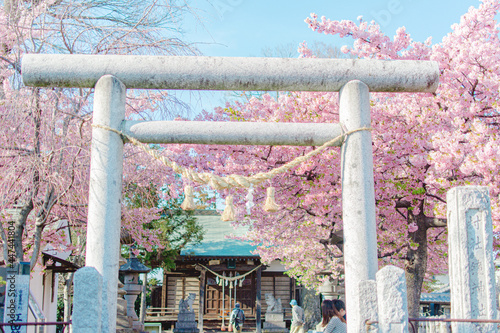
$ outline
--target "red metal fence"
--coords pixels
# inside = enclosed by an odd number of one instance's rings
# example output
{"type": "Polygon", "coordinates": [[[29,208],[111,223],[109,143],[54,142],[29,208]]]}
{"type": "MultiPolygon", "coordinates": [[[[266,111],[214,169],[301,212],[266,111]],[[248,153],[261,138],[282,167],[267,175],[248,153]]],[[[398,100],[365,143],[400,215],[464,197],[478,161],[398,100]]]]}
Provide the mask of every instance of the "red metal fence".
{"type": "MultiPolygon", "coordinates": [[[[472,323],[493,323],[500,324],[500,320],[477,319],[461,319],[439,318],[427,318],[424,317],[420,318],[409,318],[409,322],[412,333],[418,333],[418,323],[416,326],[415,323],[424,322],[445,322],[449,323],[453,322],[472,323]]],[[[378,323],[378,321],[366,321],[366,328],[367,332],[371,332],[370,331],[371,326],[378,323]]]]}

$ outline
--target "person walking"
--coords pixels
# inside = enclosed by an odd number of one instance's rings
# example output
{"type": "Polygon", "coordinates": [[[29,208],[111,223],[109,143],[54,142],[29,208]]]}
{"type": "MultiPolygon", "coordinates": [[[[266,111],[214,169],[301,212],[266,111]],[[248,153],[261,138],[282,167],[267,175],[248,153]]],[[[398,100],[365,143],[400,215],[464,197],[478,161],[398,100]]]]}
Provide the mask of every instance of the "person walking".
{"type": "Polygon", "coordinates": [[[290,333],[304,333],[304,325],[305,321],[304,310],[299,306],[298,305],[296,300],[292,299],[290,303],[292,307],[292,319],[291,324],[290,333]]]}
{"type": "Polygon", "coordinates": [[[325,333],[346,333],[347,331],[346,324],[345,320],[341,314],[337,309],[334,304],[333,300],[324,300],[322,304],[322,322],[317,325],[316,330],[325,333]]]}
{"type": "Polygon", "coordinates": [[[241,303],[237,302],[234,309],[232,310],[230,318],[230,325],[232,326],[233,330],[234,333],[241,333],[242,331],[242,327],[245,320],[245,318],[244,311],[240,308],[240,304],[241,303]]]}

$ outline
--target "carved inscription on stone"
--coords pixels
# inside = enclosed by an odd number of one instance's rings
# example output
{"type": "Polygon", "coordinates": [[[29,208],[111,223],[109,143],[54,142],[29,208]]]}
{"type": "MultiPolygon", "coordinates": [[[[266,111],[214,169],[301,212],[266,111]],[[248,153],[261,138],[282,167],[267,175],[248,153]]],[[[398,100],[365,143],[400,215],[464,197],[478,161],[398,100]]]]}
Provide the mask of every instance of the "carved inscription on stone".
{"type": "MultiPolygon", "coordinates": [[[[487,187],[471,186],[455,187],[447,192],[449,264],[451,299],[451,317],[459,319],[497,319],[497,305],[495,291],[493,252],[493,236],[491,206],[487,187]]],[[[451,325],[454,333],[496,332],[496,324],[455,322],[451,325]]]]}
{"type": "Polygon", "coordinates": [[[468,248],[469,272],[470,300],[471,302],[471,314],[473,318],[486,317],[486,309],[483,302],[487,297],[485,287],[484,279],[486,275],[484,263],[486,259],[485,253],[484,228],[481,227],[484,222],[483,213],[478,209],[470,209],[466,211],[467,239],[468,248]]]}

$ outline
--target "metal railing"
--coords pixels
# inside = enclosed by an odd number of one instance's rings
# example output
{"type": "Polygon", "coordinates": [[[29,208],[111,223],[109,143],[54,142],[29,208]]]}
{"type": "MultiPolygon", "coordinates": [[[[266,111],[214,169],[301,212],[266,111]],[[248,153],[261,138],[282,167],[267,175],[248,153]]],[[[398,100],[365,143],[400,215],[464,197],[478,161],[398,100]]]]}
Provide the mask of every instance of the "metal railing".
{"type": "Polygon", "coordinates": [[[178,310],[177,308],[169,308],[155,307],[151,307],[146,309],[146,321],[156,320],[155,319],[155,318],[164,317],[170,318],[174,320],[177,320],[178,310]]]}
{"type": "MultiPolygon", "coordinates": [[[[30,290],[29,295],[29,300],[28,305],[29,309],[33,315],[37,323],[44,322],[46,321],[46,318],[41,309],[36,299],[30,290]]],[[[40,326],[40,327],[34,329],[36,333],[44,333],[44,326],[40,326]]]]}
{"type": "MultiPolygon", "coordinates": [[[[411,328],[411,333],[418,333],[419,329],[418,324],[416,328],[415,323],[424,322],[440,322],[451,323],[455,322],[462,323],[480,323],[489,324],[493,323],[500,324],[500,320],[486,319],[468,319],[446,318],[427,318],[424,317],[420,318],[409,318],[408,321],[411,328]]],[[[380,323],[377,321],[366,321],[366,332],[371,332],[373,327],[371,326],[380,323]]]]}
{"type": "Polygon", "coordinates": [[[415,325],[412,323],[417,322],[415,323],[422,322],[440,322],[451,323],[455,322],[460,323],[484,323],[482,324],[493,323],[500,324],[500,320],[486,319],[467,319],[447,318],[409,318],[409,322],[413,333],[418,333],[418,326],[415,330],[415,325]]]}

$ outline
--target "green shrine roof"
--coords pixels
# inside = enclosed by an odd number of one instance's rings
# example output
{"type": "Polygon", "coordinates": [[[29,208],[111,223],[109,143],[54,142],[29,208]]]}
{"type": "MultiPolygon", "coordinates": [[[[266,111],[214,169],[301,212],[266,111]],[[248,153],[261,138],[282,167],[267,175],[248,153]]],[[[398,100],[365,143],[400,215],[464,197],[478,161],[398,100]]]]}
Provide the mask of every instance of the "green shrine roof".
{"type": "Polygon", "coordinates": [[[422,293],[421,295],[420,302],[425,303],[450,303],[450,299],[451,299],[450,293],[422,293]]]}
{"type": "Polygon", "coordinates": [[[236,229],[232,227],[230,222],[223,222],[219,213],[215,211],[197,211],[194,215],[199,223],[202,225],[205,232],[203,241],[197,245],[188,245],[180,252],[181,256],[225,257],[259,257],[251,253],[256,249],[256,246],[252,246],[249,242],[227,238],[227,236],[244,236],[249,228],[241,227],[236,229]]]}

